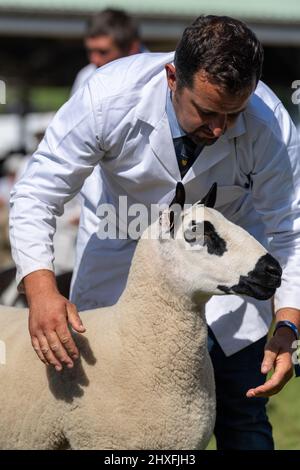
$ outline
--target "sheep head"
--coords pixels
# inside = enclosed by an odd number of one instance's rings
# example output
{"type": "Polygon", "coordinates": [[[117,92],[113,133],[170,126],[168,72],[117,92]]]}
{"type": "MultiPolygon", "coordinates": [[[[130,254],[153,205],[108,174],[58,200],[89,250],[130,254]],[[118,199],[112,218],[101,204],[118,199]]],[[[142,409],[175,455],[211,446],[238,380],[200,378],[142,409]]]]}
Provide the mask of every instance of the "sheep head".
{"type": "Polygon", "coordinates": [[[168,211],[163,212],[160,219],[160,230],[163,235],[169,233],[169,237],[160,235],[160,250],[162,258],[167,261],[170,271],[170,282],[195,296],[203,297],[212,295],[233,294],[248,295],[264,301],[274,295],[276,288],[280,286],[282,270],[276,259],[271,256],[261,244],[242,228],[232,223],[221,214],[213,208],[216,198],[217,184],[213,185],[206,196],[200,201],[186,209],[184,205],[185,197],[184,187],[182,183],[178,183],[175,196],[168,211]],[[169,265],[170,258],[174,260],[174,266],[169,265]]]}

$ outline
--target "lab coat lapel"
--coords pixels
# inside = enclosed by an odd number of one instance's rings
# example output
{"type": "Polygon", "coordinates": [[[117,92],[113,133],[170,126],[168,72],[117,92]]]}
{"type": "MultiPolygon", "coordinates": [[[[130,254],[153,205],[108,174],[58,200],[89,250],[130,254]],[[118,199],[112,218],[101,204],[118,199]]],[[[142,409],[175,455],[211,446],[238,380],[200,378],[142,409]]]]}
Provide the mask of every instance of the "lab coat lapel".
{"type": "MultiPolygon", "coordinates": [[[[136,114],[137,118],[145,122],[153,128],[149,135],[149,142],[154,157],[176,181],[180,181],[181,177],[176,156],[172,137],[166,112],[166,102],[168,86],[164,69],[158,76],[153,78],[150,82],[146,84],[143,90],[143,99],[138,105],[136,114]]],[[[173,54],[166,58],[166,63],[173,59],[173,54]]]]}
{"type": "Polygon", "coordinates": [[[183,179],[183,183],[186,183],[195,178],[202,173],[206,172],[210,168],[229,155],[231,151],[233,141],[230,141],[222,136],[216,143],[210,146],[204,147],[202,151],[196,160],[193,165],[186,174],[183,179]]]}
{"type": "Polygon", "coordinates": [[[151,133],[149,137],[150,145],[154,154],[160,162],[169,173],[176,181],[180,181],[181,177],[177,161],[172,137],[167,116],[166,111],[151,133]]]}

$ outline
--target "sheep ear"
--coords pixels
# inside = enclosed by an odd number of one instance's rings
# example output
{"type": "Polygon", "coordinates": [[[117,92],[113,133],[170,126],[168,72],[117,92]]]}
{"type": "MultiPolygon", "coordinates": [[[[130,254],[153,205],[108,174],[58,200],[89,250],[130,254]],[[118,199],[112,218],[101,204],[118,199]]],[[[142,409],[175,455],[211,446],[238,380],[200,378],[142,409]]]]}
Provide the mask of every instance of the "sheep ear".
{"type": "Polygon", "coordinates": [[[178,182],[176,186],[176,191],[175,196],[170,204],[169,208],[171,209],[169,216],[169,228],[172,239],[174,237],[175,221],[178,220],[179,214],[177,209],[177,213],[176,211],[176,206],[180,206],[182,211],[183,210],[185,202],[185,190],[184,185],[180,182],[178,182]],[[171,207],[174,206],[173,208],[171,207]]]}
{"type": "Polygon", "coordinates": [[[180,182],[178,182],[176,186],[176,189],[175,196],[169,206],[171,209],[171,206],[175,204],[179,204],[183,210],[185,202],[185,190],[184,185],[180,182]]]}
{"type": "Polygon", "coordinates": [[[199,203],[209,208],[213,208],[215,205],[217,193],[217,184],[215,181],[211,187],[206,195],[199,203]]]}

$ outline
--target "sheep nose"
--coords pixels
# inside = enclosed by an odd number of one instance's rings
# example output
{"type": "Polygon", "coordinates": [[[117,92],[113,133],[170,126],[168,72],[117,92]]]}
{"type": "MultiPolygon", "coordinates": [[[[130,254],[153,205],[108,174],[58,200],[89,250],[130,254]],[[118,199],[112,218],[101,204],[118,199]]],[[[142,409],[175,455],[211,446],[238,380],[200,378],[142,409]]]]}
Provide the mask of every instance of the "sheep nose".
{"type": "Polygon", "coordinates": [[[277,260],[267,253],[267,254],[259,258],[253,270],[249,272],[246,276],[240,276],[239,283],[229,288],[224,288],[224,286],[217,286],[220,290],[226,293],[235,293],[244,295],[248,295],[260,300],[266,300],[271,298],[281,283],[282,270],[277,260]]]}
{"type": "Polygon", "coordinates": [[[260,276],[269,278],[269,282],[266,284],[272,283],[276,288],[280,286],[281,283],[282,269],[278,261],[268,253],[261,257],[258,262],[255,271],[260,278],[260,276]]]}
{"type": "Polygon", "coordinates": [[[282,275],[282,269],[278,261],[272,256],[269,253],[262,257],[262,260],[264,260],[266,264],[265,268],[268,274],[281,277],[282,275]]]}

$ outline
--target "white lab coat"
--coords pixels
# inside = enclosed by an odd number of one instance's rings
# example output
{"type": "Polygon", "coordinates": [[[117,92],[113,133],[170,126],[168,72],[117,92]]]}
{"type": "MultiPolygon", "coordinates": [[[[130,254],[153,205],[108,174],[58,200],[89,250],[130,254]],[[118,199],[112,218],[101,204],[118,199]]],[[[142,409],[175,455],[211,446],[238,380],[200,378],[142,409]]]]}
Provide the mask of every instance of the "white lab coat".
{"type": "MultiPolygon", "coordinates": [[[[98,221],[95,212],[99,204],[109,202],[118,207],[118,195],[128,195],[128,205],[138,201],[144,204],[171,202],[177,181],[181,180],[165,108],[167,89],[164,64],[173,60],[173,53],[165,54],[149,53],[124,58],[99,69],[84,88],[80,89],[60,110],[49,127],[23,178],[16,186],[11,201],[11,239],[13,254],[17,267],[17,283],[27,274],[38,269],[53,269],[52,237],[55,230],[55,216],[63,211],[63,205],[79,191],[85,179],[94,169],[95,187],[99,184],[99,191],[84,195],[85,202],[79,230],[77,261],[72,286],[72,299],[81,310],[115,303],[124,288],[136,242],[130,239],[100,240],[96,234],[98,221]]],[[[281,263],[284,269],[282,285],[276,292],[275,309],[283,307],[300,308],[300,219],[299,215],[300,179],[300,163],[297,133],[287,113],[279,100],[266,85],[260,83],[245,110],[238,119],[234,127],[229,130],[214,144],[203,149],[199,157],[182,180],[186,191],[187,203],[193,203],[199,200],[216,180],[219,186],[216,206],[226,217],[247,229],[266,246],[281,263]]],[[[212,298],[207,307],[207,320],[226,354],[230,355],[265,335],[271,322],[270,301],[261,302],[234,296],[221,296],[212,298]]]]}
{"type": "Polygon", "coordinates": [[[76,76],[71,90],[71,96],[79,89],[86,84],[91,77],[93,73],[97,70],[97,66],[95,64],[91,63],[81,69],[76,76]]]}

